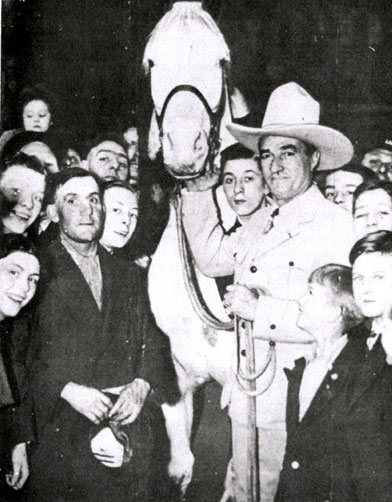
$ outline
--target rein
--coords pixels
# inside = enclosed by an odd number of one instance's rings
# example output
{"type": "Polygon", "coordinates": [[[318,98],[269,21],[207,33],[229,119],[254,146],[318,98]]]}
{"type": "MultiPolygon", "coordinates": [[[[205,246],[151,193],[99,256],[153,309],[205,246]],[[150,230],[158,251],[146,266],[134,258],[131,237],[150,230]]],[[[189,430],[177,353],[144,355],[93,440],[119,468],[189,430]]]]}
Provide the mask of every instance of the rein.
{"type": "MultiPolygon", "coordinates": [[[[182,219],[182,203],[181,194],[177,192],[173,199],[176,215],[176,226],[179,250],[185,287],[193,308],[200,320],[209,327],[216,330],[229,331],[235,330],[237,338],[237,362],[236,379],[242,390],[250,397],[254,397],[266,392],[272,383],[276,373],[276,361],[275,342],[269,341],[269,348],[264,362],[260,368],[256,369],[254,364],[248,365],[245,373],[240,367],[239,341],[240,333],[239,325],[240,320],[236,315],[235,324],[233,321],[225,322],[220,320],[211,312],[206,303],[199,288],[194,264],[186,237],[182,219]],[[271,366],[272,370],[270,376],[262,389],[256,390],[256,381],[271,366]]],[[[251,323],[247,321],[240,321],[245,323],[245,337],[246,351],[254,360],[254,342],[251,331],[252,331],[251,323]]]]}
{"type": "MultiPolygon", "coordinates": [[[[195,86],[187,84],[182,84],[173,88],[167,96],[165,100],[160,115],[155,109],[155,114],[160,134],[160,138],[162,141],[163,131],[163,123],[166,111],[172,97],[177,93],[186,91],[192,93],[200,100],[208,114],[210,121],[210,128],[208,138],[208,154],[206,163],[209,165],[210,170],[212,170],[214,160],[219,151],[220,145],[220,128],[225,106],[226,90],[226,83],[225,74],[222,68],[222,86],[220,99],[216,111],[213,111],[205,97],[195,86]]],[[[199,172],[196,176],[200,176],[199,172]]]]}
{"type": "Polygon", "coordinates": [[[201,321],[211,328],[217,330],[229,331],[233,330],[234,324],[232,321],[226,322],[221,321],[211,312],[203,298],[198,283],[195,269],[188,243],[186,239],[185,233],[182,220],[182,202],[181,195],[179,194],[174,197],[174,205],[176,213],[176,225],[179,249],[185,287],[193,308],[201,321]]]}

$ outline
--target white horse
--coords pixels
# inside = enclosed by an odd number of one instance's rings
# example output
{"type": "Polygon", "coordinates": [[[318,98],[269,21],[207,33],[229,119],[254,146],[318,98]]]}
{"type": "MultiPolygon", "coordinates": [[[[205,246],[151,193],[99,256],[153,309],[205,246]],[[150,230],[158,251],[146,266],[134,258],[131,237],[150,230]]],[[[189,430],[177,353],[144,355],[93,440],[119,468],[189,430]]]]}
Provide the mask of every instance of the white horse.
{"type": "MultiPolygon", "coordinates": [[[[235,117],[239,118],[249,114],[246,104],[239,92],[229,86],[228,73],[230,62],[230,53],[222,34],[209,14],[203,10],[201,2],[177,2],[160,21],[152,33],[145,50],[143,64],[151,79],[151,89],[154,105],[149,138],[149,152],[151,158],[155,158],[161,150],[166,169],[177,179],[187,179],[197,177],[206,170],[215,168],[219,163],[219,152],[236,142],[224,127],[235,117]]],[[[179,228],[175,210],[172,203],[169,222],[151,262],[149,274],[149,292],[152,310],[159,326],[170,338],[172,354],[183,398],[179,404],[174,406],[163,405],[171,447],[170,475],[182,481],[181,485],[184,492],[192,478],[193,456],[190,449],[190,438],[193,415],[193,393],[196,387],[213,378],[223,385],[229,376],[235,341],[234,332],[210,328],[196,313],[184,280],[184,268],[178,243],[179,228]]],[[[225,314],[215,281],[195,270],[200,291],[209,309],[218,320],[226,323],[230,321],[225,314]]],[[[233,214],[221,193],[221,212],[224,218],[233,219],[233,214]]]]}

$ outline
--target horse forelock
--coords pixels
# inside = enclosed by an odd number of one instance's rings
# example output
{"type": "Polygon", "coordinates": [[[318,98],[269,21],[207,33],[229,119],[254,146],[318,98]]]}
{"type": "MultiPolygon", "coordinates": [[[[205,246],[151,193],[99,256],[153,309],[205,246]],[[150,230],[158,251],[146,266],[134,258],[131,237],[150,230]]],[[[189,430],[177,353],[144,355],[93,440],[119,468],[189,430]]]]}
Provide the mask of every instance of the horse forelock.
{"type": "Polygon", "coordinates": [[[150,36],[144,52],[143,63],[146,73],[150,68],[150,62],[157,64],[173,61],[189,61],[190,57],[195,58],[199,55],[205,62],[209,60],[214,64],[218,61],[230,61],[230,52],[222,34],[212,17],[196,2],[179,2],[174,4],[171,10],[166,13],[158,23],[150,36]]]}

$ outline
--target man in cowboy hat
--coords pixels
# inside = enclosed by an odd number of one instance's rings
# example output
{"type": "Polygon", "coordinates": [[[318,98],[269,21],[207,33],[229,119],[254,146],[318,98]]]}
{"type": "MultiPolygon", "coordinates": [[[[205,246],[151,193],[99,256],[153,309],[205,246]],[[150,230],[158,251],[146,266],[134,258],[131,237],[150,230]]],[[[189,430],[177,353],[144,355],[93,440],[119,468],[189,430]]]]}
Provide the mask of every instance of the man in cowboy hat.
{"type": "MultiPolygon", "coordinates": [[[[246,354],[243,332],[248,320],[252,322],[255,345],[257,381],[256,418],[258,430],[260,501],[273,501],[284,454],[286,437],[285,416],[287,382],[283,368],[292,367],[295,359],[314,352],[308,335],[296,326],[299,310],[298,299],[305,293],[309,274],[316,268],[327,263],[347,263],[349,250],[353,242],[351,214],[325,199],[311,179],[315,169],[324,170],[335,169],[349,162],[353,154],[353,148],[349,140],[340,132],[319,124],[319,104],[301,87],[293,82],[278,87],[270,96],[261,129],[232,124],[228,127],[232,135],[241,143],[259,155],[262,173],[269,192],[257,218],[253,218],[234,233],[226,235],[219,224],[218,215],[210,190],[205,189],[215,181],[213,174],[187,184],[188,192],[184,194],[183,210],[185,230],[198,266],[205,275],[217,276],[235,273],[235,284],[227,288],[225,303],[227,312],[239,316],[239,347],[236,368],[245,368],[246,354]],[[275,341],[276,367],[272,362],[263,373],[261,370],[271,358],[271,341],[275,341]]],[[[247,396],[241,388],[247,386],[237,375],[224,387],[222,401],[229,403],[229,413],[232,420],[236,501],[246,501],[247,431],[247,396]]],[[[298,462],[293,465],[293,469],[300,468],[298,462]]]]}

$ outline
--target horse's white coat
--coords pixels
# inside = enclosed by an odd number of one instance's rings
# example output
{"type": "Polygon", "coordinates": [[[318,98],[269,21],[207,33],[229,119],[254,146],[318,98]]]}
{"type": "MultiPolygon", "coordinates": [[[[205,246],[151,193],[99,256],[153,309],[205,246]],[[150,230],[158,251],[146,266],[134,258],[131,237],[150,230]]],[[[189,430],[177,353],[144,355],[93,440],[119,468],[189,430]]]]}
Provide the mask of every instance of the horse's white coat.
{"type": "MultiPolygon", "coordinates": [[[[158,325],[170,338],[172,354],[183,399],[175,406],[164,405],[163,410],[171,443],[171,460],[168,472],[178,480],[182,479],[181,487],[184,492],[192,477],[193,457],[190,448],[190,437],[193,414],[193,392],[199,385],[213,378],[223,385],[231,373],[230,369],[236,344],[234,332],[214,331],[203,324],[194,311],[185,288],[178,244],[174,209],[172,205],[169,222],[151,262],[149,274],[149,292],[152,310],[158,325]]],[[[230,62],[230,52],[220,30],[209,14],[202,9],[201,2],[177,2],[158,24],[152,33],[146,47],[143,62],[146,72],[150,74],[152,96],[156,112],[160,115],[167,96],[174,87],[186,84],[195,86],[203,95],[214,113],[218,109],[223,87],[225,104],[220,130],[220,151],[236,142],[225,127],[234,117],[239,118],[249,113],[245,100],[236,88],[229,91],[227,79],[230,62]]],[[[198,172],[208,152],[207,138],[209,134],[210,121],[203,103],[189,92],[183,91],[174,95],[166,109],[161,142],[154,110],[151,122],[149,137],[149,156],[154,159],[162,147],[165,166],[174,166],[173,172],[198,172]]],[[[214,280],[197,273],[200,287],[211,311],[223,321],[228,321],[214,280]]],[[[221,191],[217,197],[222,205],[223,220],[231,227],[235,218],[221,191]]],[[[219,165],[219,154],[214,160],[214,165],[219,165]]]]}

